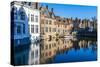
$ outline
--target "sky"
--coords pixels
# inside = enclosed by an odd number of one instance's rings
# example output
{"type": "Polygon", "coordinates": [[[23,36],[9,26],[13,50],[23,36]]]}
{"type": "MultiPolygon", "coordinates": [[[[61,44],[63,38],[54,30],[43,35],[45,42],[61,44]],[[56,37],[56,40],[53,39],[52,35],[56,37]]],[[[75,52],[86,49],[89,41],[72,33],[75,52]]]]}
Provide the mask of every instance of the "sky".
{"type": "Polygon", "coordinates": [[[64,17],[68,18],[66,17],[71,18],[69,17],[76,18],[77,17],[82,19],[87,18],[87,19],[91,19],[91,17],[95,17],[93,16],[97,17],[97,7],[95,6],[88,6],[84,5],[86,6],[80,5],[73,5],[65,4],[61,4],[47,3],[41,3],[41,5],[46,6],[47,4],[49,9],[53,8],[54,10],[55,15],[63,17],[64,17]]]}

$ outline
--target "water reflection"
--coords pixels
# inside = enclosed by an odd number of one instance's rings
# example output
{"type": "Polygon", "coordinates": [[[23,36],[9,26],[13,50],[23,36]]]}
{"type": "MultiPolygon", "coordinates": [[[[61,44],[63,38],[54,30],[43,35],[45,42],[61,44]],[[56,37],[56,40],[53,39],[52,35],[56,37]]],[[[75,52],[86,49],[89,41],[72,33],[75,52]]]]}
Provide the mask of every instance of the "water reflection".
{"type": "Polygon", "coordinates": [[[29,55],[29,46],[28,45],[30,44],[25,45],[23,47],[23,45],[19,47],[19,46],[14,49],[14,59],[12,60],[14,60],[13,64],[14,62],[14,65],[28,65],[29,55]]]}
{"type": "Polygon", "coordinates": [[[15,52],[15,58],[16,62],[15,60],[16,65],[31,64],[37,64],[52,63],[56,63],[69,62],[84,61],[89,61],[96,60],[97,58],[97,43],[96,39],[80,38],[69,39],[67,38],[62,38],[56,39],[58,38],[54,38],[50,40],[48,39],[41,40],[39,44],[39,42],[35,44],[31,44],[30,47],[25,46],[28,48],[24,50],[21,49],[19,52],[15,52]]]}
{"type": "Polygon", "coordinates": [[[58,63],[67,62],[82,61],[89,61],[96,60],[97,58],[97,43],[96,39],[82,38],[78,39],[80,38],[71,39],[63,38],[58,38],[60,39],[53,38],[50,42],[48,39],[42,40],[41,45],[41,51],[40,55],[41,53],[40,58],[41,56],[40,61],[41,64],[46,63],[58,63]]]}

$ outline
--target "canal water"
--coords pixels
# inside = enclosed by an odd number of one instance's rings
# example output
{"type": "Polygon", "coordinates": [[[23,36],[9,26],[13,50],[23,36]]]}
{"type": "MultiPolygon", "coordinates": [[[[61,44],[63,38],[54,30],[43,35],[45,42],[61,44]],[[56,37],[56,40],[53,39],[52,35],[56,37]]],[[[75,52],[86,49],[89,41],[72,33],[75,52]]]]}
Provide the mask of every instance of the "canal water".
{"type": "MultiPolygon", "coordinates": [[[[70,39],[66,38],[68,39],[65,38],[61,39],[63,38],[59,39],[60,40],[63,42],[65,41],[65,43],[61,43],[61,45],[68,45],[67,46],[67,47],[65,50],[64,48],[60,50],[57,50],[55,54],[52,56],[45,59],[44,58],[45,62],[43,63],[59,63],[70,62],[74,62],[89,61],[93,61],[97,60],[97,40],[92,38],[80,38],[70,39]]],[[[59,46],[61,47],[63,46],[59,46]]],[[[46,57],[45,55],[44,57],[46,57]]]]}
{"type": "MultiPolygon", "coordinates": [[[[40,46],[36,46],[39,47],[40,48],[38,52],[40,53],[38,56],[36,52],[33,52],[37,50],[32,51],[34,50],[32,49],[34,48],[27,49],[17,52],[15,52],[14,56],[15,64],[18,65],[25,65],[29,64],[30,61],[30,64],[42,64],[55,63],[59,63],[70,62],[74,62],[89,61],[93,61],[97,60],[97,41],[96,39],[88,38],[76,38],[72,39],[66,38],[60,38],[58,39],[54,38],[51,40],[47,40],[49,39],[43,40],[39,43],[37,43],[41,45],[40,46]],[[39,62],[38,60],[39,63],[35,63],[37,62],[35,56],[39,58],[39,62]]],[[[38,48],[34,47],[36,48],[36,49],[38,48]]]]}

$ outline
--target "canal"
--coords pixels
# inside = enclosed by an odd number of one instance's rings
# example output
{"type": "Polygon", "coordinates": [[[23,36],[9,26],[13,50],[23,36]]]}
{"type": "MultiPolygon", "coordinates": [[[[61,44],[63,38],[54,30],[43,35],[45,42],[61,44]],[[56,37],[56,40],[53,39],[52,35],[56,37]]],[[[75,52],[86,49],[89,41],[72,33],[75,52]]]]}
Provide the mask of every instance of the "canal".
{"type": "Polygon", "coordinates": [[[18,65],[36,64],[46,64],[57,63],[72,62],[90,61],[94,61],[97,60],[97,40],[93,38],[72,38],[74,39],[66,38],[54,38],[50,40],[49,39],[41,40],[41,42],[39,42],[39,43],[35,45],[36,44],[32,44],[31,43],[30,48],[26,49],[26,48],[23,50],[15,52],[14,56],[15,64],[18,65]]]}
{"type": "Polygon", "coordinates": [[[42,45],[50,45],[48,47],[46,46],[45,50],[42,50],[41,48],[41,52],[42,56],[41,54],[42,57],[39,59],[41,59],[41,63],[45,64],[46,63],[59,63],[70,62],[74,62],[89,61],[93,61],[97,60],[97,40],[93,38],[89,38],[85,37],[86,38],[82,37],[84,38],[76,38],[72,39],[66,38],[59,38],[58,41],[53,41],[55,40],[50,41],[44,40],[44,44],[42,45]],[[56,46],[53,46],[54,45],[56,46]]]}

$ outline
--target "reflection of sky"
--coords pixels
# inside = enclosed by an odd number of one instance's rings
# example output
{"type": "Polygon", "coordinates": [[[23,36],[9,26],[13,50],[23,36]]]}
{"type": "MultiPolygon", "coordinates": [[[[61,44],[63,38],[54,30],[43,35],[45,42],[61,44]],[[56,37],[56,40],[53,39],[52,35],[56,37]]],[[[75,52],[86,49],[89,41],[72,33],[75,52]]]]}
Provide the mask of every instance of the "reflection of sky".
{"type": "Polygon", "coordinates": [[[67,52],[62,53],[64,54],[59,54],[55,56],[55,58],[54,62],[56,63],[65,62],[69,62],[82,61],[87,61],[96,60],[97,56],[97,55],[96,51],[93,51],[91,47],[89,48],[82,48],[79,50],[72,49],[67,52]]]}
{"type": "Polygon", "coordinates": [[[55,15],[63,17],[71,17],[76,18],[74,17],[83,18],[89,18],[90,19],[92,17],[97,16],[97,7],[95,6],[87,6],[73,5],[66,5],[58,4],[60,5],[56,4],[44,3],[40,4],[44,6],[47,5],[48,5],[49,9],[52,8],[54,8],[54,11],[55,15]]]}

